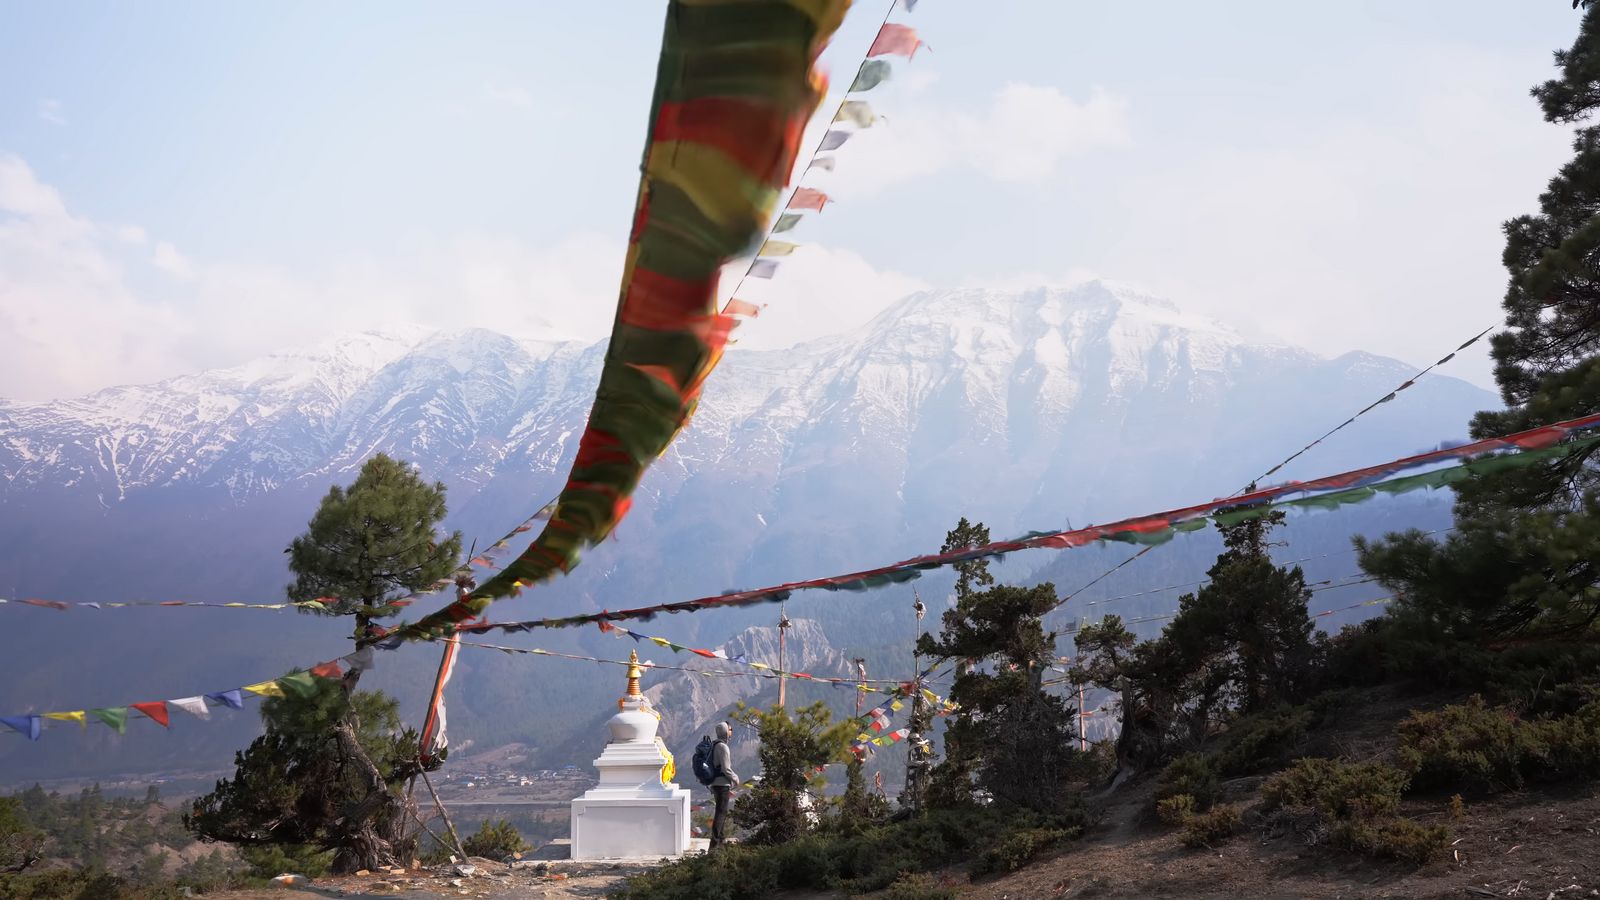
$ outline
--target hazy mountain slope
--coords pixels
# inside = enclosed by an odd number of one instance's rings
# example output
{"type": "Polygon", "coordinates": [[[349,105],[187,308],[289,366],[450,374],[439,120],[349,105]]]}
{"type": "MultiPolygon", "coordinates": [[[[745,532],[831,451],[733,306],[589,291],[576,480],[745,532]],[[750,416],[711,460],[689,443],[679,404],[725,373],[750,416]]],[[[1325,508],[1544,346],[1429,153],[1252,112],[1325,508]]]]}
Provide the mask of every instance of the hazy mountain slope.
{"type": "MultiPolygon", "coordinates": [[[[1413,366],[1360,353],[1328,361],[1298,348],[1258,344],[1129,289],[1094,283],[1070,289],[928,291],[907,297],[858,331],[778,352],[729,351],[692,426],[648,474],[631,517],[568,578],[496,606],[497,619],[677,599],[879,564],[933,548],[960,514],[989,522],[997,538],[1031,528],[1101,521],[1229,493],[1292,450],[1411,375],[1413,366]]],[[[597,376],[602,347],[514,340],[482,330],[450,334],[398,331],[359,335],[236,367],[52,403],[0,403],[0,596],[68,599],[278,599],[286,579],[281,552],[331,483],[348,481],[363,458],[379,449],[412,460],[450,487],[451,526],[490,540],[553,496],[572,457],[597,376]]],[[[230,687],[345,652],[342,627],[291,614],[153,610],[59,612],[3,608],[4,711],[101,705],[230,687]]],[[[472,652],[462,661],[451,725],[483,737],[554,748],[613,700],[583,664],[472,652]]],[[[1490,394],[1449,378],[1431,377],[1282,473],[1285,478],[1353,467],[1462,436],[1470,413],[1495,405],[1490,394]]],[[[178,754],[221,763],[254,723],[240,715],[235,723],[186,724],[186,734],[51,735],[52,755],[0,743],[0,764],[10,771],[133,765],[178,754]]],[[[842,652],[896,659],[915,629],[906,590],[794,600],[790,613],[815,619],[842,652]]],[[[1445,497],[1407,497],[1298,521],[1291,533],[1295,553],[1341,549],[1349,532],[1446,520],[1445,497]]],[[[664,617],[651,630],[711,647],[751,624],[771,625],[775,609],[664,617]]],[[[1198,577],[1209,561],[1207,538],[1190,535],[1129,568],[1149,587],[1198,577]]],[[[1013,578],[1041,569],[1062,588],[1125,548],[1019,555],[1002,569],[1013,578]]],[[[387,654],[375,679],[416,704],[437,657],[428,647],[387,654]]],[[[612,641],[590,630],[529,636],[524,643],[621,653],[612,641]]],[[[933,576],[918,585],[937,610],[945,582],[933,576]]]]}

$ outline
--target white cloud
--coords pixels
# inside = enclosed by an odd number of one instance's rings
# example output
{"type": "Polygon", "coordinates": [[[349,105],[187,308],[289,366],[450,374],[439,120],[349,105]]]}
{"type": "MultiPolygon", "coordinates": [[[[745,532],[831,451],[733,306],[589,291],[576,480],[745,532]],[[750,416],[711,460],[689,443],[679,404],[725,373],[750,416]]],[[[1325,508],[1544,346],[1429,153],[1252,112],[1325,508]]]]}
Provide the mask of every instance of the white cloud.
{"type": "MultiPolygon", "coordinates": [[[[859,327],[904,295],[930,286],[921,280],[899,272],[876,269],[853,251],[806,244],[782,262],[777,276],[773,280],[749,279],[739,291],[740,298],[765,306],[758,318],[741,326],[734,336],[742,346],[754,349],[778,348],[859,327]]],[[[724,296],[733,290],[748,261],[740,261],[725,271],[722,288],[724,296]]]]}
{"type": "Polygon", "coordinates": [[[37,106],[37,112],[40,119],[52,125],[63,126],[67,124],[60,101],[55,99],[39,99],[37,106]]]}
{"type": "Polygon", "coordinates": [[[874,103],[875,109],[889,119],[857,134],[839,151],[840,161],[833,175],[813,175],[811,180],[835,188],[840,194],[858,197],[895,184],[923,178],[961,166],[996,180],[1028,184],[1052,179],[1063,159],[1094,150],[1127,145],[1130,141],[1126,100],[1097,86],[1080,102],[1055,87],[1011,82],[996,91],[981,111],[954,109],[912,101],[922,84],[895,93],[887,103],[874,103]]]}
{"type": "Polygon", "coordinates": [[[116,226],[114,230],[115,237],[124,243],[137,245],[146,243],[148,236],[146,231],[142,226],[132,225],[116,226]]]}
{"type": "Polygon", "coordinates": [[[154,266],[181,281],[191,280],[195,275],[193,264],[168,241],[159,241],[154,248],[151,261],[154,266]]]}
{"type": "Polygon", "coordinates": [[[0,348],[0,383],[9,397],[40,397],[88,391],[113,383],[171,374],[173,338],[183,332],[183,321],[169,305],[142,301],[127,287],[122,267],[108,249],[105,233],[68,212],[57,191],[40,181],[19,157],[0,155],[0,348]]]}

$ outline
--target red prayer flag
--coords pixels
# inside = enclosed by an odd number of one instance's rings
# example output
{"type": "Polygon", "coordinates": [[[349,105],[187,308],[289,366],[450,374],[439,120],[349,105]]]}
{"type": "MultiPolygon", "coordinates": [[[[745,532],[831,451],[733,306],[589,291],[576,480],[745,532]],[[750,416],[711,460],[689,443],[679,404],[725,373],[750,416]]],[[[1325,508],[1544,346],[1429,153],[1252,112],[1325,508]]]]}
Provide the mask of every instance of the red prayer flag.
{"type": "Polygon", "coordinates": [[[131,704],[131,708],[135,709],[164,727],[169,727],[169,715],[165,701],[153,701],[149,702],[131,704]]]}
{"type": "Polygon", "coordinates": [[[788,204],[788,209],[810,209],[821,212],[826,203],[831,202],[829,196],[824,192],[805,187],[798,187],[792,196],[788,204]]]}
{"type": "Polygon", "coordinates": [[[707,650],[694,648],[689,648],[692,653],[699,655],[703,657],[716,659],[717,657],[715,653],[707,650]]]}
{"type": "Polygon", "coordinates": [[[923,43],[917,36],[915,29],[908,26],[892,23],[886,23],[882,27],[866,55],[872,57],[894,54],[912,57],[916,51],[923,43]]]}
{"type": "Polygon", "coordinates": [[[336,661],[329,661],[318,664],[309,670],[312,675],[324,678],[339,679],[343,677],[343,672],[338,665],[336,661]]]}
{"type": "Polygon", "coordinates": [[[755,317],[759,315],[761,307],[744,300],[733,298],[728,301],[723,312],[728,315],[737,315],[755,317]]]}

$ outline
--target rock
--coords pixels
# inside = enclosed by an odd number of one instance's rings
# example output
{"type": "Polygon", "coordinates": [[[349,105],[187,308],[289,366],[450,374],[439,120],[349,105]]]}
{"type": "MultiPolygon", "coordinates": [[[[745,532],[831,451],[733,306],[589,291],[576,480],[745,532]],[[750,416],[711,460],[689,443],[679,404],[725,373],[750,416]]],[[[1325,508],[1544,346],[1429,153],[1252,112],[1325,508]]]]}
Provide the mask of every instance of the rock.
{"type": "Polygon", "coordinates": [[[407,874],[407,869],[399,866],[394,866],[386,868],[385,872],[390,875],[398,875],[402,876],[407,874]]]}
{"type": "Polygon", "coordinates": [[[357,871],[353,874],[358,877],[364,877],[369,876],[373,873],[366,869],[362,869],[357,871]]]}
{"type": "Polygon", "coordinates": [[[470,877],[475,875],[478,871],[477,866],[462,863],[455,866],[454,870],[458,875],[470,877]]]}
{"type": "Polygon", "coordinates": [[[271,880],[274,885],[280,887],[303,886],[311,884],[311,879],[303,875],[286,873],[275,877],[271,880]]]}

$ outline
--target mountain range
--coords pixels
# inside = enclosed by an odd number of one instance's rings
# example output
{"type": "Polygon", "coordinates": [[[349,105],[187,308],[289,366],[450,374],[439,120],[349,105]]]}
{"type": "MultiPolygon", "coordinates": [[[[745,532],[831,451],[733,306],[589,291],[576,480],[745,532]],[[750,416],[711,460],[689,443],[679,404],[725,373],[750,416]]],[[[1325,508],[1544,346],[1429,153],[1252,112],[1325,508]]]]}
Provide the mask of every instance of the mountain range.
{"type": "MultiPolygon", "coordinates": [[[[1070,288],[931,290],[907,296],[858,330],[779,351],[730,350],[709,383],[694,422],[647,474],[629,518],[568,577],[495,606],[495,619],[637,605],[868,567],[935,549],[960,515],[987,523],[996,539],[1031,529],[1087,524],[1226,495],[1413,374],[1414,366],[1357,351],[1330,360],[1296,347],[1260,342],[1126,286],[1094,282],[1070,288]]],[[[0,596],[83,600],[278,600],[288,579],[282,553],[331,484],[348,483],[363,460],[379,450],[408,460],[449,487],[450,524],[483,546],[554,496],[570,463],[596,383],[604,345],[517,339],[482,329],[445,333],[400,327],[341,337],[237,366],[60,401],[0,403],[0,596]]],[[[348,652],[343,626],[292,613],[164,609],[56,611],[2,607],[0,713],[103,706],[233,687],[348,652]]],[[[468,652],[452,685],[451,727],[481,746],[514,741],[562,754],[616,695],[581,663],[468,652]]],[[[249,715],[209,724],[49,735],[39,745],[0,742],[0,769],[19,778],[168,766],[177,754],[199,766],[223,764],[256,726],[249,715]]],[[[1289,479],[1353,468],[1463,437],[1471,413],[1497,405],[1494,395],[1450,377],[1431,376],[1273,476],[1289,479]]],[[[910,587],[796,599],[790,612],[814,620],[839,654],[868,657],[875,671],[909,669],[910,587]]],[[[1353,572],[1348,535],[1448,523],[1448,496],[1405,496],[1291,521],[1283,550],[1319,578],[1353,572]]],[[[1058,621],[1092,614],[1088,600],[1198,580],[1216,549],[1211,535],[1184,537],[1066,604],[1058,621]]],[[[1014,556],[997,570],[1008,580],[1051,579],[1066,594],[1126,556],[1126,547],[1014,556]]],[[[775,619],[776,610],[750,609],[661,618],[646,629],[706,647],[775,619]]],[[[375,678],[415,713],[438,658],[428,647],[387,653],[375,678]]],[[[526,645],[617,655],[614,639],[589,630],[528,635],[526,645]]],[[[1175,604],[1171,591],[1100,608],[1147,616],[1175,604]]],[[[949,582],[935,575],[918,583],[934,628],[949,582]]]]}

